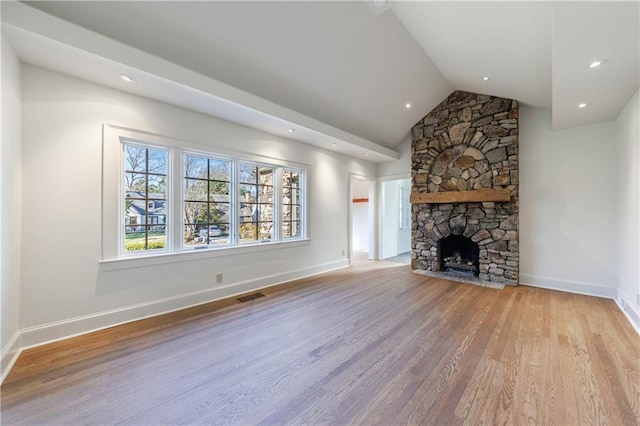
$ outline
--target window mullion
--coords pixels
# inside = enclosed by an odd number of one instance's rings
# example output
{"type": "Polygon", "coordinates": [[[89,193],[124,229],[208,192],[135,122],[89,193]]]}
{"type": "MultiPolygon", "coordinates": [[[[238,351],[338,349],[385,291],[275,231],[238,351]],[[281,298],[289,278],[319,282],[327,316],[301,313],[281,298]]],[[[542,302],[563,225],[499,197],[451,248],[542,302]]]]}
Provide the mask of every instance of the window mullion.
{"type": "Polygon", "coordinates": [[[258,241],[260,240],[260,230],[261,216],[260,218],[261,210],[260,202],[259,183],[259,178],[260,168],[256,164],[255,169],[255,191],[256,197],[255,201],[256,211],[256,217],[255,222],[256,226],[255,235],[255,240],[258,241]]]}
{"type": "Polygon", "coordinates": [[[284,185],[283,180],[283,167],[278,167],[275,171],[274,178],[275,182],[274,183],[273,219],[274,235],[274,240],[279,241],[283,239],[282,228],[281,224],[282,222],[282,214],[283,212],[281,203],[282,199],[282,186],[284,185]]]}
{"type": "Polygon", "coordinates": [[[149,160],[149,151],[148,147],[145,151],[145,196],[144,200],[145,206],[145,220],[143,225],[145,234],[145,250],[149,249],[148,241],[149,221],[149,160]]]}
{"type": "Polygon", "coordinates": [[[240,215],[241,211],[240,206],[240,163],[237,158],[233,160],[234,167],[233,180],[234,178],[233,187],[233,191],[235,211],[234,214],[233,219],[235,223],[234,236],[234,245],[240,245],[240,229],[241,225],[240,220],[240,215]]]}
{"type": "Polygon", "coordinates": [[[171,194],[169,194],[171,202],[170,206],[172,215],[171,226],[171,246],[173,252],[179,252],[181,248],[184,231],[184,220],[183,216],[184,202],[185,195],[183,190],[184,184],[184,178],[183,151],[179,148],[172,148],[170,153],[171,157],[171,166],[170,171],[173,175],[170,177],[171,183],[171,194]]]}

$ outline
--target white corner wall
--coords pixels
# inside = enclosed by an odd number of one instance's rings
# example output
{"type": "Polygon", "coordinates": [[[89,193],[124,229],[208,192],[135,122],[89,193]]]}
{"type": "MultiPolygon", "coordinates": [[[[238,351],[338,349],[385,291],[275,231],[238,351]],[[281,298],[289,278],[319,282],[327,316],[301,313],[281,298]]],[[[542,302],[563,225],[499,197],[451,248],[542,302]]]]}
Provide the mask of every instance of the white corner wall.
{"type": "Polygon", "coordinates": [[[21,94],[20,63],[7,39],[2,34],[1,57],[1,100],[2,140],[0,146],[0,184],[1,188],[0,211],[0,234],[1,248],[0,273],[1,277],[0,300],[0,330],[1,354],[0,383],[16,360],[20,348],[19,329],[20,278],[21,200],[21,94]]]}
{"type": "Polygon", "coordinates": [[[636,329],[640,331],[640,178],[639,167],[640,161],[640,90],[631,99],[615,122],[617,138],[615,165],[617,173],[616,189],[618,197],[616,208],[616,268],[618,272],[618,303],[635,325],[636,329]]]}
{"type": "Polygon", "coordinates": [[[520,281],[524,284],[614,298],[616,293],[616,193],[617,187],[615,154],[616,146],[615,125],[611,122],[560,131],[551,130],[551,112],[521,105],[520,117],[520,281]]]}
{"type": "MultiPolygon", "coordinates": [[[[377,164],[377,175],[379,179],[380,205],[380,258],[383,259],[395,256],[400,253],[410,250],[411,242],[411,230],[398,230],[398,192],[397,181],[401,179],[408,179],[411,177],[411,137],[409,136],[395,148],[399,154],[399,159],[377,164]]],[[[409,180],[408,187],[412,186],[409,180]]]]}
{"type": "Polygon", "coordinates": [[[411,137],[409,136],[394,149],[399,152],[399,159],[388,161],[377,164],[377,177],[394,177],[399,179],[411,177],[411,137]]]}
{"type": "Polygon", "coordinates": [[[20,321],[22,344],[28,346],[215,299],[347,265],[349,260],[341,252],[347,248],[349,174],[375,175],[375,165],[166,104],[142,98],[31,66],[23,66],[23,222],[30,224],[23,229],[22,266],[22,290],[20,304],[20,321]],[[111,123],[180,139],[203,143],[211,147],[251,153],[310,165],[308,182],[309,198],[310,243],[259,250],[253,253],[184,261],[156,266],[114,270],[107,270],[100,264],[101,194],[101,128],[104,123],[111,123]],[[216,286],[214,276],[218,273],[224,273],[224,283],[216,286]]]}

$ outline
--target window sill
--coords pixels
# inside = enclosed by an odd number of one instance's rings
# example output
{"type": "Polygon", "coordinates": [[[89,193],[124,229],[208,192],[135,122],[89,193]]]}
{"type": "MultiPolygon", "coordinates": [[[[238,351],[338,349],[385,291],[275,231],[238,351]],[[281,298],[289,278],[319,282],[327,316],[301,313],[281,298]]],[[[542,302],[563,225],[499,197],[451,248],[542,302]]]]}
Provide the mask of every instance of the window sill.
{"type": "Polygon", "coordinates": [[[162,253],[145,255],[134,257],[105,260],[100,261],[100,270],[106,272],[134,268],[146,267],[172,263],[194,261],[212,258],[241,255],[270,250],[268,251],[310,245],[312,239],[298,239],[290,241],[281,241],[265,243],[245,244],[238,246],[197,250],[172,253],[162,253]]]}

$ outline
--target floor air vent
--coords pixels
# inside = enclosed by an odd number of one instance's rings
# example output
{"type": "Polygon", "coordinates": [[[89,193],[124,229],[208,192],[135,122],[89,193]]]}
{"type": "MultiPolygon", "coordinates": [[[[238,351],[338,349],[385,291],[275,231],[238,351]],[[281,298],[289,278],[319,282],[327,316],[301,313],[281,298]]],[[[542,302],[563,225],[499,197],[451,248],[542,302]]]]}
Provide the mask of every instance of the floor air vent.
{"type": "Polygon", "coordinates": [[[253,293],[248,295],[237,298],[238,301],[242,303],[248,302],[253,300],[261,298],[266,296],[263,293],[259,292],[255,293],[253,293]]]}

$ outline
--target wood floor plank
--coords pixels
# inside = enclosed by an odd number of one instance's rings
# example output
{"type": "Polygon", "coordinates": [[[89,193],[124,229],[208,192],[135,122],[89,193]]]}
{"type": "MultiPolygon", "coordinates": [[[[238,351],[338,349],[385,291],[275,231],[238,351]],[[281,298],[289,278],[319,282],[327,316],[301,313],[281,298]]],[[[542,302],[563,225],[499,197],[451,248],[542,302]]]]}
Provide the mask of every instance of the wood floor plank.
{"type": "MultiPolygon", "coordinates": [[[[378,390],[362,409],[353,408],[344,413],[346,422],[350,424],[373,423],[380,423],[382,419],[389,411],[393,411],[392,406],[404,395],[410,395],[412,386],[410,380],[412,370],[417,363],[426,356],[427,352],[435,345],[439,343],[441,335],[438,325],[447,320],[448,316],[453,315],[451,311],[441,312],[439,316],[432,315],[429,321],[421,320],[424,314],[419,315],[418,322],[413,327],[414,332],[396,337],[402,339],[393,345],[400,348],[416,347],[416,350],[392,351],[379,364],[372,374],[377,374],[380,378],[381,384],[377,386],[378,390]]],[[[376,386],[376,383],[363,383],[363,386],[376,386]]],[[[427,311],[436,307],[424,305],[427,311]]],[[[450,286],[448,291],[452,292],[450,286]]]]}
{"type": "Polygon", "coordinates": [[[260,424],[264,425],[305,424],[437,424],[543,424],[547,425],[600,424],[640,425],[640,339],[613,301],[522,286],[497,290],[412,274],[408,266],[385,261],[368,263],[262,290],[266,297],[241,304],[234,297],[24,351],[0,389],[0,412],[3,424],[260,424]]]}
{"type": "Polygon", "coordinates": [[[511,297],[506,305],[495,334],[495,344],[490,346],[489,356],[496,360],[497,368],[493,376],[490,391],[480,409],[481,422],[485,424],[506,424],[512,404],[513,382],[519,362],[518,358],[514,356],[514,345],[521,322],[523,299],[521,291],[511,291],[511,297]]]}
{"type": "MultiPolygon", "coordinates": [[[[445,397],[449,379],[453,370],[457,367],[460,346],[464,344],[462,336],[466,336],[470,333],[476,334],[479,328],[474,326],[480,318],[472,316],[472,312],[479,316],[487,313],[482,310],[465,310],[463,314],[456,320],[455,324],[451,324],[450,332],[445,340],[439,340],[437,344],[428,355],[430,361],[422,365],[415,380],[421,381],[420,385],[413,394],[405,406],[396,417],[401,423],[416,424],[433,421],[433,419],[429,420],[431,410],[438,400],[445,397]],[[466,330],[461,335],[459,330],[466,330]]],[[[393,420],[393,413],[389,413],[386,424],[393,420]]]]}
{"type": "Polygon", "coordinates": [[[560,358],[557,354],[558,350],[558,344],[557,331],[559,320],[558,314],[552,303],[552,292],[541,290],[537,290],[543,299],[542,320],[542,329],[541,354],[542,358],[541,365],[541,396],[540,409],[537,413],[540,418],[539,424],[552,425],[562,425],[561,420],[564,415],[564,406],[559,403],[562,399],[562,372],[560,364],[560,358]]]}
{"type": "Polygon", "coordinates": [[[473,338],[459,363],[459,373],[451,383],[451,386],[445,398],[441,398],[438,402],[439,408],[435,408],[439,413],[433,422],[435,424],[452,424],[461,423],[466,416],[465,407],[469,407],[470,400],[474,397],[465,394],[465,390],[470,389],[475,395],[474,387],[469,387],[469,382],[473,380],[474,373],[478,370],[478,365],[485,354],[490,340],[490,336],[494,333],[500,316],[496,315],[497,309],[501,309],[497,301],[500,299],[494,297],[495,303],[487,304],[484,310],[486,314],[481,323],[477,332],[468,335],[473,338]]]}
{"type": "Polygon", "coordinates": [[[523,321],[517,339],[518,347],[517,351],[520,355],[521,370],[518,374],[514,383],[513,396],[513,409],[509,414],[510,419],[509,423],[516,424],[543,424],[542,418],[538,418],[540,411],[541,398],[545,391],[543,387],[544,381],[542,353],[542,348],[543,309],[540,291],[527,291],[525,302],[526,306],[523,316],[528,321],[523,321]]]}

